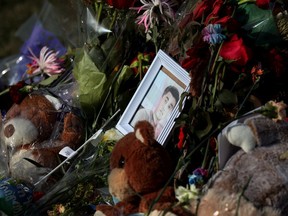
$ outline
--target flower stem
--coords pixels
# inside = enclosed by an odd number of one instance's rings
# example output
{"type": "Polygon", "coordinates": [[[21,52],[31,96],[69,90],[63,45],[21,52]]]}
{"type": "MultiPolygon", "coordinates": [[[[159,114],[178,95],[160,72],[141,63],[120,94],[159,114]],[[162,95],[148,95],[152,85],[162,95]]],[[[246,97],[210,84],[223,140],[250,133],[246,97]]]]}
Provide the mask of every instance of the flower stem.
{"type": "Polygon", "coordinates": [[[260,79],[260,77],[257,78],[257,79],[253,84],[248,93],[245,97],[235,115],[236,119],[237,118],[240,111],[242,109],[248,98],[251,94],[251,93],[254,89],[254,88],[259,81],[260,79]]]}
{"type": "Polygon", "coordinates": [[[0,96],[1,96],[9,92],[9,88],[6,89],[1,92],[0,91],[0,96]]]}
{"type": "MultiPolygon", "coordinates": [[[[109,26],[109,30],[112,31],[112,27],[114,26],[116,19],[118,13],[116,9],[115,9],[113,13],[112,21],[111,22],[109,26]]],[[[110,35],[110,31],[107,35],[107,39],[110,35]]]]}
{"type": "Polygon", "coordinates": [[[102,11],[103,6],[103,2],[102,1],[99,3],[99,7],[97,2],[96,1],[95,6],[97,13],[97,23],[99,26],[99,23],[102,11]]]}

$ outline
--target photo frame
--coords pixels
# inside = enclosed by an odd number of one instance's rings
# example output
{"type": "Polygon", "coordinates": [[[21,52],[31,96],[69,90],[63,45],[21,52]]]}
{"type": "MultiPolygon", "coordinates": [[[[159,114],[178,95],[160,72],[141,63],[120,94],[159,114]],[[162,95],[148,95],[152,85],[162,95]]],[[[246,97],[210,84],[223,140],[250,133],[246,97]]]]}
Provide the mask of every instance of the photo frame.
{"type": "Polygon", "coordinates": [[[189,74],[177,63],[168,55],[163,50],[159,50],[148,70],[129,103],[118,122],[116,125],[116,129],[120,131],[124,135],[130,132],[134,131],[134,126],[137,121],[142,120],[147,120],[154,126],[156,139],[160,144],[164,145],[169,134],[174,125],[175,118],[179,117],[179,101],[183,92],[188,91],[190,80],[189,74]]]}

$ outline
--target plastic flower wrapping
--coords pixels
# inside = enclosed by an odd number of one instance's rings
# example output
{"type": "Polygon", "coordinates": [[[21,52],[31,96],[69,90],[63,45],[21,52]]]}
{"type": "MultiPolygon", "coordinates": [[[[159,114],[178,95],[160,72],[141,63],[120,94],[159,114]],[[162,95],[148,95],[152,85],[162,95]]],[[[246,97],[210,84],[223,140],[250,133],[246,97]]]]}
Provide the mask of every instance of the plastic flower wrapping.
{"type": "Polygon", "coordinates": [[[121,136],[114,128],[120,116],[113,114],[123,112],[150,66],[155,56],[160,49],[165,52],[185,69],[191,78],[189,90],[181,95],[181,102],[185,101],[165,147],[170,151],[175,161],[174,185],[179,205],[184,205],[193,214],[192,203],[200,199],[207,183],[219,169],[219,146],[217,135],[230,123],[252,112],[267,116],[276,122],[286,121],[287,85],[287,32],[287,1],[201,0],[178,1],[174,0],[76,0],[67,2],[43,1],[43,8],[40,13],[31,17],[18,31],[23,40],[23,44],[17,55],[8,57],[0,62],[1,131],[0,148],[0,211],[8,215],[94,215],[97,204],[103,203],[114,204],[113,198],[107,190],[107,178],[109,170],[109,157],[114,145],[121,136]]]}

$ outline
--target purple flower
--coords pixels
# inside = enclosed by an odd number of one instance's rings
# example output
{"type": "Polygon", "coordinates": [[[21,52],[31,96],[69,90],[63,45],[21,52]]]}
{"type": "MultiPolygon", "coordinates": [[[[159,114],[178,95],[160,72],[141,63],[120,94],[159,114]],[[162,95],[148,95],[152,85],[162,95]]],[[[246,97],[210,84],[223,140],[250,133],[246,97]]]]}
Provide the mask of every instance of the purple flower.
{"type": "Polygon", "coordinates": [[[195,186],[203,185],[205,181],[205,179],[208,175],[208,174],[207,170],[201,168],[197,168],[197,169],[193,171],[192,175],[189,175],[188,178],[189,185],[197,185],[195,186]]]}
{"type": "Polygon", "coordinates": [[[198,168],[192,172],[194,173],[192,174],[199,175],[206,177],[208,176],[208,173],[206,169],[201,168],[198,168]]]}
{"type": "Polygon", "coordinates": [[[218,44],[216,43],[221,43],[226,37],[225,35],[221,34],[222,30],[221,25],[219,24],[209,24],[209,25],[205,27],[202,31],[203,39],[204,41],[209,43],[213,45],[218,44]]]}
{"type": "Polygon", "coordinates": [[[44,28],[40,22],[37,22],[34,27],[28,40],[22,45],[21,49],[21,53],[25,56],[29,56],[30,54],[30,48],[37,57],[40,53],[40,50],[45,46],[49,47],[51,49],[56,50],[59,52],[59,56],[61,56],[65,54],[67,50],[63,44],[60,41],[53,33],[48,31],[44,28]]]}

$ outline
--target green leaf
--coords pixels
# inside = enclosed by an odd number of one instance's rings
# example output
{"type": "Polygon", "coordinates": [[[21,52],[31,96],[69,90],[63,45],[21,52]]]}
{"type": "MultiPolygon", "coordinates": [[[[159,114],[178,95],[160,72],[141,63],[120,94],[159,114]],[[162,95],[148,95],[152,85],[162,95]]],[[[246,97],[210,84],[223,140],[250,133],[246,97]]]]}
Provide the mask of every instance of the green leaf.
{"type": "Polygon", "coordinates": [[[276,23],[271,10],[265,10],[260,8],[254,3],[245,3],[240,5],[239,5],[235,14],[235,19],[242,24],[242,28],[247,31],[246,36],[251,40],[253,40],[256,46],[264,46],[278,43],[283,41],[282,40],[278,30],[276,23]]]}
{"type": "Polygon", "coordinates": [[[75,57],[75,65],[73,70],[73,74],[78,84],[78,89],[79,101],[84,111],[89,112],[94,111],[101,106],[101,101],[102,97],[105,93],[105,85],[107,81],[106,74],[100,71],[93,62],[87,53],[84,49],[77,49],[75,57]]]}
{"type": "Polygon", "coordinates": [[[179,103],[179,108],[178,108],[180,113],[181,111],[182,113],[184,98],[185,100],[187,96],[188,97],[190,95],[189,92],[183,92],[181,95],[179,103]]]}
{"type": "Polygon", "coordinates": [[[107,68],[108,71],[105,73],[110,73],[116,65],[118,65],[121,60],[122,60],[123,49],[123,39],[122,37],[116,38],[116,37],[111,35],[111,36],[107,38],[103,44],[101,45],[101,49],[102,49],[106,57],[104,67],[107,68]]]}
{"type": "Polygon", "coordinates": [[[114,88],[114,95],[116,96],[118,95],[118,91],[121,85],[127,81],[133,74],[133,72],[131,68],[129,66],[125,65],[124,65],[116,81],[114,88]]]}
{"type": "Polygon", "coordinates": [[[237,96],[237,95],[230,91],[226,89],[223,89],[219,94],[218,98],[220,101],[221,102],[224,104],[228,105],[233,104],[237,104],[238,101],[237,96]]]}
{"type": "Polygon", "coordinates": [[[38,84],[44,86],[48,86],[49,85],[57,79],[59,79],[57,78],[61,75],[53,75],[51,76],[46,79],[43,80],[38,84]]]}
{"type": "Polygon", "coordinates": [[[200,139],[207,135],[211,130],[212,128],[212,124],[209,113],[207,112],[200,112],[198,118],[198,122],[201,122],[201,126],[205,125],[204,127],[200,129],[196,129],[195,132],[198,138],[200,139]]]}

